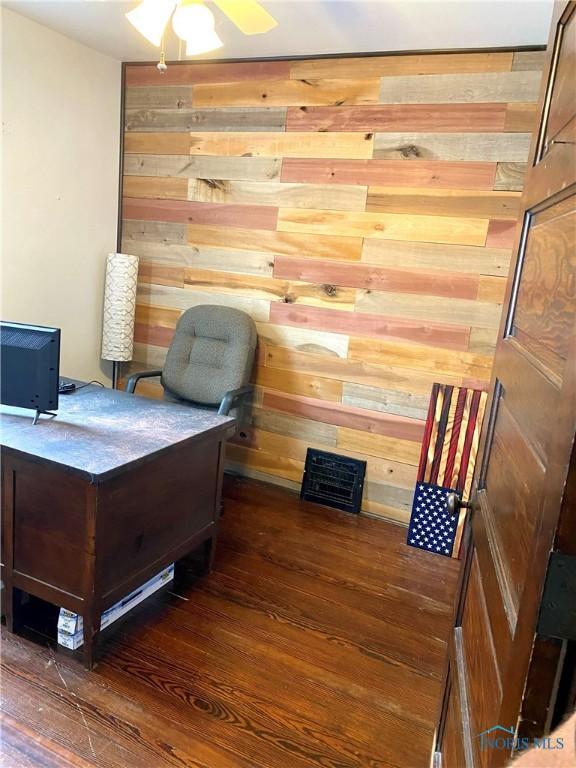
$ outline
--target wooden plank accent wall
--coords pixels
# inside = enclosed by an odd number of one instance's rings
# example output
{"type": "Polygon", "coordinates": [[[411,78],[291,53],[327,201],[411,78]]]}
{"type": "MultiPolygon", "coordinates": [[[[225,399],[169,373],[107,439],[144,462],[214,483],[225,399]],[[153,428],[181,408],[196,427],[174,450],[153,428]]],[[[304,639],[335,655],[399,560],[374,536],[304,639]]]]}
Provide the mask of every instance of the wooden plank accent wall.
{"type": "MultiPolygon", "coordinates": [[[[297,489],[308,445],[368,460],[364,511],[405,522],[408,518],[421,438],[432,382],[483,387],[488,386],[538,93],[543,53],[496,52],[386,56],[269,62],[171,64],[163,77],[154,66],[126,66],[122,249],[141,257],[133,370],[161,366],[181,312],[204,302],[237,307],[251,314],[258,326],[259,344],[252,409],[227,454],[231,466],[242,473],[297,489]]],[[[144,381],[141,393],[161,395],[159,385],[144,381]]]]}

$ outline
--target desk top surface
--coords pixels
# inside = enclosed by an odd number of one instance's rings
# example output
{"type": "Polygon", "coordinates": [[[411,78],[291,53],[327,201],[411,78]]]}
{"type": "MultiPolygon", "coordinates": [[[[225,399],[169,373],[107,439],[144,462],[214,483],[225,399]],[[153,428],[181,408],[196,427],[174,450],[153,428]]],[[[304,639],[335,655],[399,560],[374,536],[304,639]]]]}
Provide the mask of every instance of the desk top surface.
{"type": "Polygon", "coordinates": [[[233,418],[191,407],[159,401],[93,385],[89,385],[68,395],[60,395],[56,417],[42,415],[37,425],[32,425],[33,411],[0,405],[0,442],[3,447],[17,451],[39,460],[58,464],[93,481],[99,481],[174,445],[188,441],[214,430],[225,432],[235,423],[233,418]]]}

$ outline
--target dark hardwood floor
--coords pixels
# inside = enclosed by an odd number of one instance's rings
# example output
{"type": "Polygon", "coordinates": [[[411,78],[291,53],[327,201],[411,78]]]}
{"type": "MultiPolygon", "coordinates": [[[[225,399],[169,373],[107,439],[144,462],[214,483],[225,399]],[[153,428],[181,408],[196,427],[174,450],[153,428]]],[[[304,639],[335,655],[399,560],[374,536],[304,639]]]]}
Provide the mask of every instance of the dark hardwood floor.
{"type": "Polygon", "coordinates": [[[359,518],[301,502],[285,491],[253,482],[229,480],[226,484],[225,514],[213,573],[206,577],[181,579],[172,591],[153,598],[107,637],[96,670],[86,673],[77,659],[54,652],[48,640],[37,632],[26,639],[2,632],[2,765],[8,768],[55,767],[141,768],[170,766],[204,768],[355,768],[428,768],[458,562],[406,547],[404,528],[365,517],[359,518]]]}

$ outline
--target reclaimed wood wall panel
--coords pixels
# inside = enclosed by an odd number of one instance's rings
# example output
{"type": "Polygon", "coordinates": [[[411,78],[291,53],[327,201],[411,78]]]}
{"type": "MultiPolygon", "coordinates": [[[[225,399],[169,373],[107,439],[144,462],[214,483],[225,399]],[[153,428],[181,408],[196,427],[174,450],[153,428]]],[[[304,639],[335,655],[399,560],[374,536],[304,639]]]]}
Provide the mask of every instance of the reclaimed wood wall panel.
{"type": "MultiPolygon", "coordinates": [[[[509,113],[510,105],[504,103],[452,104],[389,104],[376,106],[308,107],[292,107],[288,109],[286,126],[288,131],[316,131],[339,132],[349,131],[396,132],[400,131],[477,132],[481,131],[492,132],[503,131],[508,119],[511,126],[521,125],[520,117],[524,110],[517,109],[509,113]]],[[[522,130],[520,127],[508,127],[509,131],[522,130]]]]}
{"type": "Polygon", "coordinates": [[[321,183],[352,185],[380,185],[418,187],[425,186],[452,189],[478,189],[493,190],[497,167],[496,163],[470,162],[434,162],[415,160],[411,162],[399,164],[396,160],[338,160],[296,159],[288,158],[283,161],[281,175],[282,182],[321,183]]]}
{"type": "Polygon", "coordinates": [[[230,157],[202,156],[194,157],[187,155],[180,156],[166,155],[125,154],[124,159],[124,173],[130,176],[141,175],[148,176],[177,177],[226,180],[255,181],[271,181],[279,179],[282,161],[278,158],[256,157],[230,157]]]}
{"type": "MultiPolygon", "coordinates": [[[[126,65],[122,249],[140,256],[134,359],[129,370],[161,366],[182,311],[202,303],[238,307],[255,318],[259,337],[252,404],[227,454],[234,470],[295,489],[300,485],[307,447],[331,450],[368,461],[363,510],[407,522],[429,396],[434,381],[460,386],[488,387],[532,129],[543,58],[542,52],[502,52],[376,56],[269,62],[172,64],[162,78],[153,65],[126,65]]],[[[157,398],[163,392],[157,382],[145,382],[141,393],[157,398]]]]}

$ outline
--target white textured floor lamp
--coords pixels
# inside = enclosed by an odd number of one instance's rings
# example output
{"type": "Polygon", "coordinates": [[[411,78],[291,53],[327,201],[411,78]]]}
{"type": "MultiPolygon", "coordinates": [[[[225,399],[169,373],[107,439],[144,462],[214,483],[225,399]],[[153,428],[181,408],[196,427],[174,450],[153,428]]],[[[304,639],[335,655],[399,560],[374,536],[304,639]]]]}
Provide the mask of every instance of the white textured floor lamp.
{"type": "Polygon", "coordinates": [[[112,253],[107,256],[104,302],[102,345],[102,358],[113,362],[113,388],[117,387],[118,381],[119,363],[132,360],[138,267],[138,257],[120,253],[112,253]]]}

